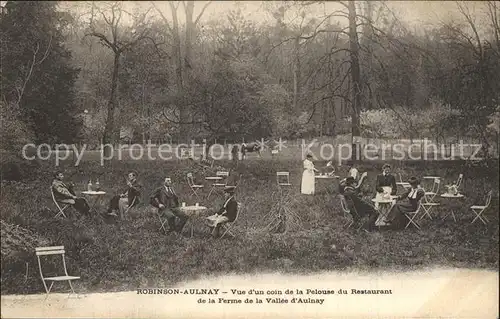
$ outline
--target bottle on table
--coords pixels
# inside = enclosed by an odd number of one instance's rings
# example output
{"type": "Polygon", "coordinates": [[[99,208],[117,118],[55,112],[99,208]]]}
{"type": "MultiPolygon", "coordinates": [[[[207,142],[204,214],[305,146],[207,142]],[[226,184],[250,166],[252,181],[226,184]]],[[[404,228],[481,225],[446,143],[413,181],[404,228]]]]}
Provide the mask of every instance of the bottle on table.
{"type": "Polygon", "coordinates": [[[90,179],[87,186],[87,191],[91,192],[92,190],[92,183],[90,179]]]}
{"type": "Polygon", "coordinates": [[[99,181],[97,178],[95,185],[96,191],[100,191],[100,186],[99,181]]]}

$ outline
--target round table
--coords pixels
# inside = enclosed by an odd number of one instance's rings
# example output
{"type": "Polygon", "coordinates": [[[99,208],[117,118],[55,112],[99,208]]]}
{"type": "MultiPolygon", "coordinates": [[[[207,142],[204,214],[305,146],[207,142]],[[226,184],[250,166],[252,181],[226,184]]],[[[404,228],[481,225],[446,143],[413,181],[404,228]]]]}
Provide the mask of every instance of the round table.
{"type": "MultiPolygon", "coordinates": [[[[207,210],[207,207],[203,206],[196,205],[193,205],[189,206],[182,206],[178,208],[181,210],[189,216],[189,219],[191,219],[191,217],[199,217],[199,214],[204,211],[207,210]]],[[[191,220],[191,237],[193,237],[193,230],[194,225],[191,220]]]]}
{"type": "Polygon", "coordinates": [[[106,194],[106,192],[102,191],[82,191],[81,193],[88,196],[89,198],[93,197],[95,199],[92,201],[92,205],[90,207],[90,211],[94,211],[94,213],[98,214],[98,213],[95,209],[96,204],[99,198],[99,196],[102,196],[106,194]]]}
{"type": "Polygon", "coordinates": [[[392,196],[391,194],[391,199],[383,199],[375,198],[371,201],[377,204],[378,204],[379,216],[376,221],[375,224],[377,226],[385,226],[387,225],[384,220],[392,207],[393,203],[394,203],[397,196],[392,196]]]}
{"type": "MultiPolygon", "coordinates": [[[[443,197],[441,198],[454,199],[464,199],[465,197],[465,195],[461,194],[453,194],[445,193],[439,196],[443,197]]],[[[455,214],[453,208],[441,219],[444,220],[450,215],[452,215],[454,221],[456,222],[456,219],[455,214]]]]}

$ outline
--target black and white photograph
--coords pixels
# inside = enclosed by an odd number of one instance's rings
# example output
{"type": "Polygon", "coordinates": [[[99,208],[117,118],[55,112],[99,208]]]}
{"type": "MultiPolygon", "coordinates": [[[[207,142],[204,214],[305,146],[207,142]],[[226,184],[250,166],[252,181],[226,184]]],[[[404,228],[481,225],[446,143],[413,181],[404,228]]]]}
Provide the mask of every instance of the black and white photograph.
{"type": "Polygon", "coordinates": [[[1,318],[277,318],[499,318],[500,1],[345,1],[0,1],[0,104],[1,318]]]}

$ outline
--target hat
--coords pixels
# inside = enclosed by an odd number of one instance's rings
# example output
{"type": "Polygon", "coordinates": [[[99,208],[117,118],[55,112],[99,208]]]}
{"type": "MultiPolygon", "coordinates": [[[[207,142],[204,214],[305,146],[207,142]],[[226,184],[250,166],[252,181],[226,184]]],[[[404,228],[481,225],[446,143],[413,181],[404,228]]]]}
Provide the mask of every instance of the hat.
{"type": "Polygon", "coordinates": [[[230,193],[230,194],[234,193],[234,192],[236,188],[235,186],[227,186],[224,188],[224,192],[226,193],[230,193]]]}
{"type": "Polygon", "coordinates": [[[382,169],[389,168],[391,168],[391,165],[387,163],[383,165],[382,169]]]}
{"type": "Polygon", "coordinates": [[[416,177],[412,176],[412,178],[411,176],[408,182],[411,186],[415,186],[419,184],[420,182],[416,177]]]}
{"type": "Polygon", "coordinates": [[[307,158],[312,158],[313,156],[311,154],[307,154],[306,157],[307,158]]]}
{"type": "Polygon", "coordinates": [[[135,170],[130,170],[129,169],[128,174],[132,173],[136,175],[134,176],[138,176],[138,172],[135,170]]]}

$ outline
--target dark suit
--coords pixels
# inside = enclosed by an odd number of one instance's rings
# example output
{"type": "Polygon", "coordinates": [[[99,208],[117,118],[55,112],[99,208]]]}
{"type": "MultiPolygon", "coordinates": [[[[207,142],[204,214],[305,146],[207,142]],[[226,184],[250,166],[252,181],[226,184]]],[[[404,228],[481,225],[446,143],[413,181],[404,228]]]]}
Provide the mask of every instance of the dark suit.
{"type": "MultiPolygon", "coordinates": [[[[142,187],[138,182],[139,181],[135,180],[131,182],[132,186],[131,187],[127,187],[121,194],[126,194],[128,201],[128,205],[135,206],[140,202],[140,199],[142,187]]],[[[108,209],[108,213],[112,211],[112,210],[116,210],[119,209],[119,201],[121,197],[120,195],[116,195],[110,200],[110,204],[108,209]]]]}
{"type": "Polygon", "coordinates": [[[369,232],[373,228],[378,217],[378,214],[375,208],[372,204],[367,202],[360,197],[359,196],[359,188],[355,188],[351,186],[345,186],[344,191],[344,196],[351,211],[353,210],[358,214],[352,214],[353,217],[356,223],[363,217],[368,216],[368,220],[364,226],[369,232]]]}
{"type": "Polygon", "coordinates": [[[228,222],[233,222],[235,219],[237,215],[238,204],[234,197],[231,197],[227,203],[221,207],[221,208],[216,214],[222,215],[227,217],[228,218],[228,222]]]}
{"type": "Polygon", "coordinates": [[[180,233],[188,219],[187,215],[182,212],[179,208],[179,201],[178,197],[172,187],[167,188],[166,186],[161,186],[155,190],[151,196],[150,200],[150,204],[158,209],[159,213],[164,215],[167,219],[169,225],[170,231],[176,231],[180,233]],[[175,222],[175,217],[179,217],[180,221],[176,227],[175,222]],[[160,203],[165,207],[159,208],[160,203]]]}
{"type": "Polygon", "coordinates": [[[411,188],[404,193],[398,197],[398,201],[391,209],[386,217],[386,221],[390,221],[393,226],[401,225],[408,221],[404,214],[408,212],[413,212],[417,210],[421,199],[425,194],[424,190],[420,188],[415,189],[411,188]]]}
{"type": "Polygon", "coordinates": [[[79,213],[84,214],[88,214],[90,211],[90,207],[86,199],[78,197],[74,199],[71,197],[76,195],[71,184],[67,185],[60,180],[54,179],[51,186],[53,191],[55,200],[58,202],[72,205],[79,213]]]}
{"type": "Polygon", "coordinates": [[[392,188],[391,195],[395,195],[397,191],[396,179],[395,178],[392,174],[382,175],[384,174],[380,174],[377,176],[376,183],[376,190],[378,193],[382,193],[383,191],[382,187],[390,187],[392,188]]]}

